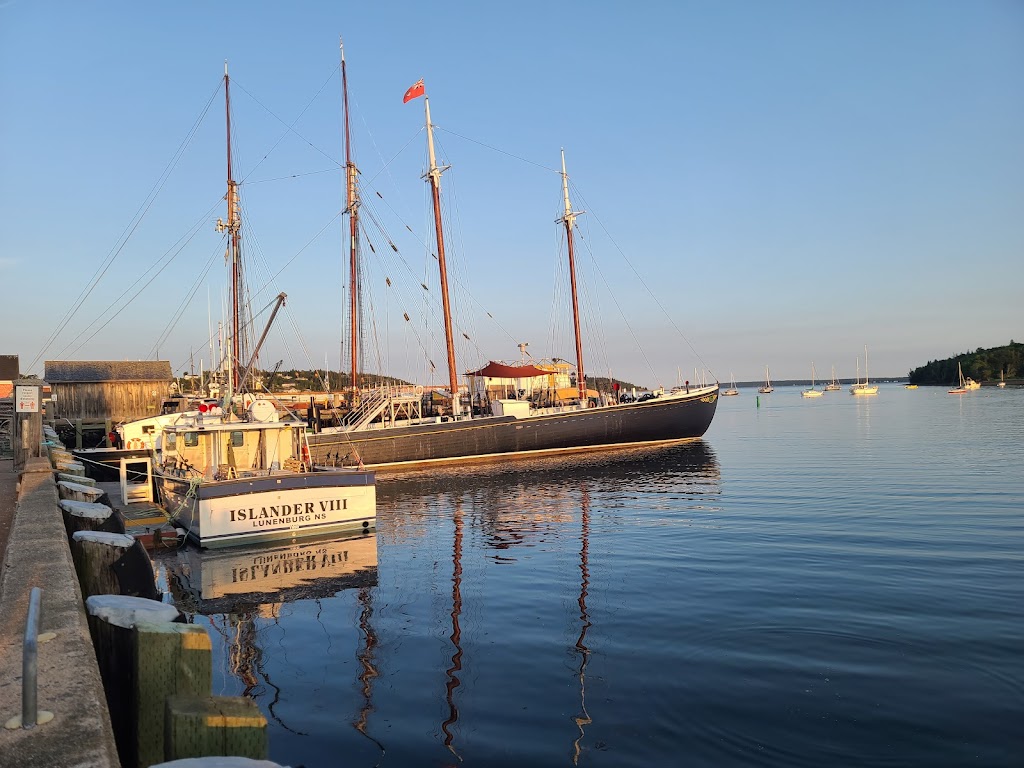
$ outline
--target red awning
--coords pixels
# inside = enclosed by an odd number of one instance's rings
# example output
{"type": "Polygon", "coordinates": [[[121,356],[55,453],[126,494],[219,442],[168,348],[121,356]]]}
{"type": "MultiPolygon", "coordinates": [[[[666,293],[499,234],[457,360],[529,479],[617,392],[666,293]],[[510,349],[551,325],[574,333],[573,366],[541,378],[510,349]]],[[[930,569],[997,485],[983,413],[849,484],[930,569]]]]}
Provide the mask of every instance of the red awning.
{"type": "Polygon", "coordinates": [[[540,369],[532,365],[516,366],[507,365],[493,361],[490,361],[487,365],[478,371],[470,372],[466,375],[475,376],[480,376],[496,378],[517,379],[551,375],[553,372],[540,369]]]}

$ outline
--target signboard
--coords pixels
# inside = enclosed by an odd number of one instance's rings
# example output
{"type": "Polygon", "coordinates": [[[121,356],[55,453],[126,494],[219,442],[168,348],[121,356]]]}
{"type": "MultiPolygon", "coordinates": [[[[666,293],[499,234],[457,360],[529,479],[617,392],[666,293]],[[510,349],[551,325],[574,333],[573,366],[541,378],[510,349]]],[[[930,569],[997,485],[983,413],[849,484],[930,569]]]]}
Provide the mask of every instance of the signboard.
{"type": "Polygon", "coordinates": [[[39,412],[39,401],[40,387],[35,385],[16,385],[15,390],[16,412],[39,412]]]}

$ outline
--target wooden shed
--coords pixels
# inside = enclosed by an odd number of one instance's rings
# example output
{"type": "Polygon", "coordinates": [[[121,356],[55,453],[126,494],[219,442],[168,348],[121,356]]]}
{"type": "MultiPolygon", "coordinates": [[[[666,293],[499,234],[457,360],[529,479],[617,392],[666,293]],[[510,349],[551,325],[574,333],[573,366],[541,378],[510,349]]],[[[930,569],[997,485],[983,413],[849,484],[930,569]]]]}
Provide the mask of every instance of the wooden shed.
{"type": "Polygon", "coordinates": [[[164,400],[170,393],[173,376],[169,361],[45,361],[45,379],[51,385],[51,401],[47,417],[54,419],[70,419],[109,420],[122,422],[159,414],[164,400]]]}

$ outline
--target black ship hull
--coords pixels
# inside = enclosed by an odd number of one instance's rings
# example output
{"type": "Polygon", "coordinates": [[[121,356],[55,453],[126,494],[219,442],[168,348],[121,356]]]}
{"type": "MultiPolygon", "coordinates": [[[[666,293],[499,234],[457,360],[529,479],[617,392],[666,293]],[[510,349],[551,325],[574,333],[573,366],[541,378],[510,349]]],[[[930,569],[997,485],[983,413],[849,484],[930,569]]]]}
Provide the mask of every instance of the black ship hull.
{"type": "Polygon", "coordinates": [[[379,469],[408,467],[435,462],[499,459],[548,453],[564,453],[678,441],[702,436],[710,425],[717,407],[719,388],[715,385],[684,395],[673,395],[642,402],[516,418],[511,416],[478,418],[465,420],[308,435],[313,463],[330,465],[350,465],[362,462],[366,467],[379,469]]]}

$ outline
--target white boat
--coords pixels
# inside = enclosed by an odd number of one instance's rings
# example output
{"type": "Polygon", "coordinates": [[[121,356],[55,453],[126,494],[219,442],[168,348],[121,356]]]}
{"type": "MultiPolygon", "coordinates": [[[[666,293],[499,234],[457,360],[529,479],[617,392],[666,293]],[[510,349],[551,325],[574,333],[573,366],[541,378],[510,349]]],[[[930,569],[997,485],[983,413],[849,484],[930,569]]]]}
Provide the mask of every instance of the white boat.
{"type": "Polygon", "coordinates": [[[963,375],[961,365],[958,361],[958,374],[959,380],[958,385],[948,390],[948,394],[964,394],[968,392],[970,388],[967,384],[967,381],[963,375]]]}
{"type": "Polygon", "coordinates": [[[832,366],[832,377],[831,382],[824,387],[824,391],[841,391],[841,385],[837,380],[835,374],[834,366],[832,366]]]}
{"type": "Polygon", "coordinates": [[[815,369],[812,361],[812,380],[810,388],[802,392],[803,397],[808,398],[821,397],[824,391],[815,389],[815,369]]]}
{"type": "Polygon", "coordinates": [[[850,393],[854,395],[873,395],[878,393],[878,386],[869,384],[868,367],[868,354],[866,344],[865,346],[865,375],[863,383],[860,381],[859,370],[859,356],[857,362],[857,380],[850,388],[850,393]]]}
{"type": "Polygon", "coordinates": [[[721,396],[737,396],[739,393],[738,389],[737,389],[734,375],[730,371],[731,379],[731,383],[729,388],[721,392],[721,396]]]}
{"type": "Polygon", "coordinates": [[[770,376],[769,369],[766,365],[766,382],[764,386],[759,388],[758,391],[760,393],[770,393],[774,391],[770,381],[770,376]]]}
{"type": "MultiPolygon", "coordinates": [[[[216,547],[344,532],[364,532],[375,526],[376,493],[374,473],[361,468],[314,467],[311,462],[305,422],[292,415],[281,418],[273,402],[245,395],[246,383],[271,324],[286,298],[281,292],[262,336],[251,351],[245,349],[240,329],[245,329],[244,307],[248,304],[237,275],[242,273],[239,197],[228,160],[228,221],[218,221],[218,229],[230,235],[229,267],[231,279],[231,336],[227,345],[227,389],[222,407],[199,406],[199,410],[161,415],[125,424],[118,428],[124,445],[149,449],[143,492],[149,492],[149,472],[168,516],[202,547],[216,547]]],[[[122,491],[128,497],[126,460],[121,459],[122,491]]],[[[228,105],[229,76],[224,68],[225,99],[228,105]]],[[[231,157],[229,130],[227,155],[231,157]]]]}
{"type": "Polygon", "coordinates": [[[1000,381],[997,385],[998,388],[1004,388],[1006,387],[1005,378],[1005,371],[1001,369],[1001,374],[1000,381]]]}
{"type": "Polygon", "coordinates": [[[981,384],[969,377],[965,377],[963,381],[965,386],[969,390],[976,390],[981,388],[981,384]]]}

